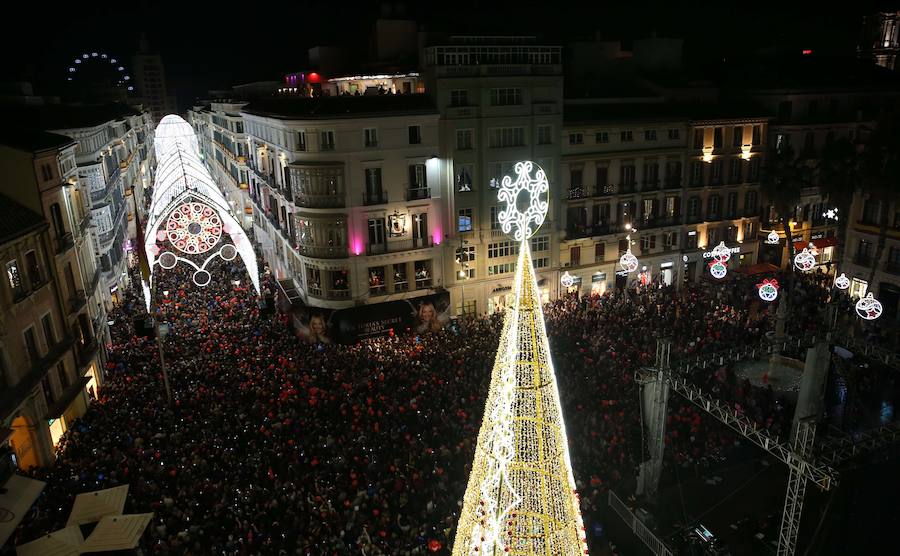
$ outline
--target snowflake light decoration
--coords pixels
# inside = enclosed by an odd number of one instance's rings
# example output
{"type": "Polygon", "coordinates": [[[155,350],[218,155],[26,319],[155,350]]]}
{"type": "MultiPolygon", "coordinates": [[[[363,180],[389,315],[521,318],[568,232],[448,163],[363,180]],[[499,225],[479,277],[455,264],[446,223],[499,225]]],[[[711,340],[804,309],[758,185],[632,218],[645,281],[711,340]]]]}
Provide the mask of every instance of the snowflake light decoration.
{"type": "Polygon", "coordinates": [[[839,208],[831,208],[822,213],[822,216],[827,219],[830,219],[835,221],[839,221],[839,208]]]}
{"type": "Polygon", "coordinates": [[[565,287],[568,288],[574,285],[574,277],[569,274],[568,271],[565,271],[560,280],[561,284],[565,287]]]}
{"type": "Polygon", "coordinates": [[[188,254],[202,254],[213,248],[220,240],[222,233],[222,223],[215,211],[205,204],[196,202],[185,203],[173,210],[166,224],[166,237],[178,251],[188,254]]]}
{"type": "Polygon", "coordinates": [[[808,248],[804,248],[801,252],[794,256],[794,266],[799,270],[806,272],[811,271],[816,265],[816,260],[814,254],[808,248]]]}
{"type": "Polygon", "coordinates": [[[873,295],[870,291],[866,296],[860,299],[855,306],[856,314],[865,320],[874,320],[880,317],[883,312],[883,307],[881,303],[873,297],[873,295]]]}
{"type": "Polygon", "coordinates": [[[717,246],[713,248],[711,252],[714,259],[719,261],[723,263],[727,263],[731,257],[731,250],[725,244],[722,240],[717,246]]]}
{"type": "Polygon", "coordinates": [[[727,274],[728,266],[721,261],[717,259],[709,264],[710,273],[714,278],[719,279],[724,278],[727,274]]]}
{"type": "Polygon", "coordinates": [[[515,181],[509,176],[503,177],[497,199],[507,204],[497,217],[503,233],[512,234],[513,239],[520,242],[532,236],[542,225],[547,214],[549,186],[545,171],[537,164],[531,161],[520,161],[515,164],[516,177],[515,181]],[[528,205],[524,213],[518,209],[518,201],[519,195],[524,192],[528,194],[528,205]]]}
{"type": "Polygon", "coordinates": [[[758,292],[759,297],[764,301],[770,302],[775,300],[777,298],[779,287],[776,279],[764,279],[762,283],[757,284],[758,292]]]}
{"type": "Polygon", "coordinates": [[[780,235],[775,231],[773,230],[768,233],[766,240],[766,243],[770,245],[775,245],[779,244],[780,240],[780,235]]]}
{"type": "Polygon", "coordinates": [[[621,257],[619,263],[623,270],[627,271],[629,273],[636,271],[639,265],[639,262],[637,258],[631,251],[630,246],[626,251],[621,257]]]}
{"type": "Polygon", "coordinates": [[[846,290],[850,285],[850,280],[846,277],[845,273],[841,273],[834,281],[834,286],[842,290],[846,290]]]}

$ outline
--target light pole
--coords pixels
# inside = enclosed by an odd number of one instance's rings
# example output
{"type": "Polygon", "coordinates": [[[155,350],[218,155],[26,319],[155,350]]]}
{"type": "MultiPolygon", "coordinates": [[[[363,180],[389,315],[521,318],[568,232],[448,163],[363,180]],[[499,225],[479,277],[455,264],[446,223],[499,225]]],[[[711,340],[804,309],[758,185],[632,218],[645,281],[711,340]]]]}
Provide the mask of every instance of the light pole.
{"type": "MultiPolygon", "coordinates": [[[[460,269],[457,275],[459,280],[463,282],[468,279],[469,261],[469,255],[466,247],[469,242],[461,238],[460,241],[460,246],[457,250],[455,262],[460,265],[460,269]]],[[[465,305],[465,288],[464,283],[461,286],[461,312],[464,316],[466,312],[465,305]]]]}

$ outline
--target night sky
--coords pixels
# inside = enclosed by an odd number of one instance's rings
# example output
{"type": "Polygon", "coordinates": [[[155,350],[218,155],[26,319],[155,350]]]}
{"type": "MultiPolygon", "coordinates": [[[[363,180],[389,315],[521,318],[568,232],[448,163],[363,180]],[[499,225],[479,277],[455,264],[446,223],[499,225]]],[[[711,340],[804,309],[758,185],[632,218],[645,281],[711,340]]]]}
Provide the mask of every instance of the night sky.
{"type": "MultiPolygon", "coordinates": [[[[170,86],[175,88],[181,108],[208,90],[256,80],[278,79],[283,72],[304,69],[307,48],[317,45],[348,45],[364,53],[370,28],[384,3],[340,0],[295,2],[282,7],[276,3],[247,3],[239,10],[224,2],[204,7],[192,2],[172,3],[127,2],[114,9],[112,4],[92,3],[67,12],[58,10],[26,19],[39,22],[25,32],[3,34],[4,51],[21,55],[4,57],[6,80],[24,79],[34,83],[38,94],[52,94],[65,80],[67,66],[80,52],[98,50],[127,60],[137,48],[139,32],[146,31],[152,48],[162,54],[170,86]]],[[[824,12],[822,3],[698,2],[593,1],[585,8],[578,2],[458,0],[393,3],[430,30],[488,34],[540,34],[549,42],[563,43],[574,38],[588,38],[599,30],[604,38],[629,40],[656,34],[687,39],[685,54],[690,64],[701,69],[720,59],[751,56],[757,47],[768,44],[815,49],[822,54],[831,51],[853,52],[862,15],[876,8],[868,2],[841,2],[842,6],[824,12]]]]}

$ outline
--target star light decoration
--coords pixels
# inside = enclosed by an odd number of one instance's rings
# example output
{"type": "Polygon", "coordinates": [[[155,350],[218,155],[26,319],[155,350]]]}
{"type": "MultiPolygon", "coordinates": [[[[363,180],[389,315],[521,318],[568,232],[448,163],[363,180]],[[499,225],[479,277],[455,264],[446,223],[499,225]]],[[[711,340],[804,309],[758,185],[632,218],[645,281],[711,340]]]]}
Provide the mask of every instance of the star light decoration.
{"type": "Polygon", "coordinates": [[[568,288],[574,285],[574,277],[567,272],[566,270],[560,279],[561,284],[566,288],[568,288]]]}
{"type": "Polygon", "coordinates": [[[883,305],[875,298],[870,291],[866,296],[860,299],[855,306],[856,314],[865,320],[874,320],[880,317],[883,312],[883,305]]]}
{"type": "Polygon", "coordinates": [[[780,240],[780,235],[775,231],[773,230],[768,233],[765,243],[771,245],[775,245],[779,244],[780,240]]]}
{"type": "Polygon", "coordinates": [[[454,556],[516,554],[573,556],[587,553],[587,544],[568,449],[568,442],[540,301],[528,239],[533,232],[530,224],[543,221],[544,215],[535,220],[517,210],[515,196],[499,195],[511,212],[509,231],[520,244],[514,284],[514,301],[507,309],[492,372],[485,409],[452,552],[454,556]]]}
{"type": "Polygon", "coordinates": [[[520,161],[515,164],[514,168],[517,176],[514,182],[510,176],[503,176],[498,194],[499,201],[506,203],[506,207],[498,214],[497,219],[504,234],[512,234],[513,239],[520,242],[528,238],[538,230],[545,219],[548,208],[548,198],[549,184],[544,170],[537,164],[531,161],[520,161]],[[528,194],[528,200],[527,207],[524,212],[518,209],[518,198],[523,192],[528,194]]]}
{"type": "Polygon", "coordinates": [[[764,279],[762,283],[757,284],[759,298],[765,301],[770,302],[777,299],[779,287],[777,279],[764,279]]]}
{"type": "Polygon", "coordinates": [[[850,285],[850,280],[846,277],[845,273],[841,273],[834,281],[834,286],[842,290],[846,290],[850,285]]]}

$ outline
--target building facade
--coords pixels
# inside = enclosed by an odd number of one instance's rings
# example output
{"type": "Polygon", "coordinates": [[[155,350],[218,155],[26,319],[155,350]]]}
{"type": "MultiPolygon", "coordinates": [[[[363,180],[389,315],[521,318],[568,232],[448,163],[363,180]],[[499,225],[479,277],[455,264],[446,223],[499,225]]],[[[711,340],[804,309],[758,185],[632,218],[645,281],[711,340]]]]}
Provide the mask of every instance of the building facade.
{"type": "Polygon", "coordinates": [[[352,97],[295,98],[252,102],[242,109],[250,165],[249,194],[255,237],[274,276],[295,289],[305,305],[336,309],[386,301],[411,298],[430,293],[443,286],[441,246],[445,238],[445,206],[448,184],[438,154],[438,115],[430,98],[424,95],[383,95],[352,97]]]}
{"type": "Polygon", "coordinates": [[[55,446],[72,421],[83,414],[89,401],[89,392],[94,392],[93,377],[84,375],[75,337],[81,330],[68,328],[72,304],[57,281],[56,254],[58,244],[51,239],[50,225],[37,213],[5,196],[0,196],[0,257],[4,263],[5,274],[0,291],[0,387],[0,420],[3,432],[1,443],[9,447],[15,464],[22,470],[51,464],[55,446]]]}
{"type": "MultiPolygon", "coordinates": [[[[451,188],[444,223],[448,238],[444,253],[445,285],[450,291],[454,314],[493,311],[509,305],[513,295],[513,281],[518,244],[500,230],[497,192],[503,175],[512,175],[515,162],[526,159],[536,162],[546,171],[553,192],[558,191],[563,94],[561,47],[541,44],[533,37],[435,37],[425,48],[421,58],[426,89],[435,97],[440,116],[439,158],[445,163],[451,188]]],[[[547,218],[532,242],[532,252],[541,294],[545,300],[556,294],[558,258],[557,250],[560,202],[552,196],[547,218]]]]}

